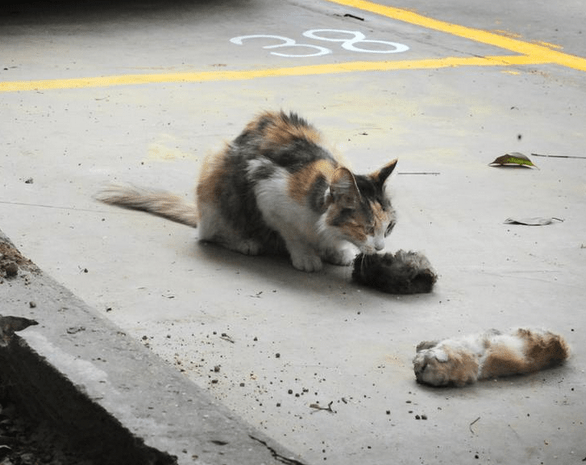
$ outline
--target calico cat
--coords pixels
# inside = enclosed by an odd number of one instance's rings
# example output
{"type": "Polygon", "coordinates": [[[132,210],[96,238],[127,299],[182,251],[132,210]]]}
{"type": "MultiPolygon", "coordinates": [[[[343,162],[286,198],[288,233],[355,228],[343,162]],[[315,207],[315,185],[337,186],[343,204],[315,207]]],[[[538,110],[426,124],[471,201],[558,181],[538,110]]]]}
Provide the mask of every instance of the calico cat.
{"type": "Polygon", "coordinates": [[[164,192],[125,186],[110,186],[97,195],[98,200],[114,205],[149,212],[199,229],[199,239],[217,243],[229,249],[251,255],[263,253],[288,253],[295,268],[309,272],[321,270],[323,261],[340,265],[350,265],[358,250],[369,255],[384,248],[385,238],[395,225],[395,214],[387,189],[387,181],[398,160],[393,160],[377,171],[368,175],[355,175],[324,147],[320,133],[304,119],[293,113],[265,112],[249,123],[240,134],[223,151],[208,158],[204,163],[196,189],[196,205],[187,203],[177,196],[164,192]]]}
{"type": "Polygon", "coordinates": [[[506,333],[492,330],[479,334],[444,340],[440,342],[422,342],[417,347],[417,353],[413,361],[416,378],[418,382],[435,386],[455,385],[459,387],[484,379],[531,373],[563,363],[570,356],[570,349],[563,337],[548,331],[517,328],[506,333]]]}

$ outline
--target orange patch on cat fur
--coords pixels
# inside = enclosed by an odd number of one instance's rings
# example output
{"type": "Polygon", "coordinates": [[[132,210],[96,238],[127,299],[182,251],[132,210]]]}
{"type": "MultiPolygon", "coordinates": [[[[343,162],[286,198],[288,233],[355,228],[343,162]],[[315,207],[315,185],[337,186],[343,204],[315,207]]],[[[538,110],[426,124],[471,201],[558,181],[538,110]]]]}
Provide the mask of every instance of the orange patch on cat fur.
{"type": "MultiPolygon", "coordinates": [[[[367,237],[362,226],[357,223],[350,223],[343,226],[342,228],[348,237],[351,237],[357,241],[364,241],[367,237]]],[[[374,250],[371,252],[374,253],[374,250]]]]}
{"type": "Polygon", "coordinates": [[[482,367],[482,378],[495,378],[509,375],[512,373],[522,374],[526,373],[529,366],[522,357],[522,355],[515,350],[499,344],[495,344],[490,347],[491,355],[485,362],[482,367]]]}
{"type": "Polygon", "coordinates": [[[492,355],[487,360],[483,366],[482,377],[487,378],[506,376],[511,373],[522,374],[533,372],[559,364],[567,359],[569,355],[569,348],[564,340],[558,335],[551,333],[537,334],[530,330],[524,329],[519,329],[516,334],[524,343],[521,354],[517,351],[500,344],[496,344],[491,347],[492,355]]]}
{"type": "MultiPolygon", "coordinates": [[[[264,135],[267,145],[284,146],[298,139],[305,140],[318,144],[321,142],[321,135],[317,130],[310,126],[298,124],[294,124],[281,114],[275,117],[273,114],[268,114],[272,119],[271,124],[264,128],[264,135]]],[[[263,115],[257,120],[262,121],[263,115]]]]}
{"type": "Polygon", "coordinates": [[[196,196],[199,201],[205,203],[212,203],[217,202],[221,191],[221,183],[217,181],[223,178],[227,170],[226,167],[226,158],[229,147],[227,144],[223,151],[217,154],[210,155],[204,160],[196,189],[196,196]]]}
{"type": "MultiPolygon", "coordinates": [[[[365,241],[367,237],[364,226],[365,220],[358,210],[354,214],[354,221],[349,221],[340,227],[347,237],[351,238],[356,241],[365,241]]],[[[342,214],[343,206],[335,206],[335,208],[331,208],[331,211],[327,218],[328,222],[331,224],[335,223],[337,216],[342,214]]],[[[368,252],[371,253],[375,253],[374,248],[368,252]]]]}
{"type": "Polygon", "coordinates": [[[549,332],[544,337],[529,330],[519,329],[518,336],[527,340],[526,353],[527,357],[533,361],[533,365],[544,368],[562,363],[570,356],[570,348],[564,339],[559,335],[549,332]]]}
{"type": "Polygon", "coordinates": [[[446,372],[445,376],[451,378],[458,380],[457,384],[462,385],[474,381],[476,378],[479,366],[477,359],[473,356],[469,354],[447,349],[445,351],[449,360],[447,364],[438,364],[438,369],[444,369],[446,372]]]}
{"type": "Polygon", "coordinates": [[[318,178],[322,175],[329,184],[330,180],[336,168],[336,167],[331,160],[324,159],[315,161],[292,175],[289,179],[288,188],[290,197],[302,204],[306,201],[307,194],[318,178]]]}
{"type": "Polygon", "coordinates": [[[372,213],[373,213],[374,225],[375,229],[381,228],[383,224],[389,220],[389,214],[383,210],[382,206],[378,203],[371,203],[372,213]]]}

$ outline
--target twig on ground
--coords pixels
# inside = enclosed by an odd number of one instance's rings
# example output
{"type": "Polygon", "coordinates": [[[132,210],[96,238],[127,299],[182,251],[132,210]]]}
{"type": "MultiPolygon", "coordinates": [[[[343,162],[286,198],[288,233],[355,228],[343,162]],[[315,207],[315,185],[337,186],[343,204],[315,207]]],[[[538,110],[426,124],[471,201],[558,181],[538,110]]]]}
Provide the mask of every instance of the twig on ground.
{"type": "Polygon", "coordinates": [[[562,155],[547,154],[543,154],[531,153],[532,156],[542,157],[555,158],[577,159],[586,159],[586,157],[582,156],[562,155]]]}
{"type": "MultiPolygon", "coordinates": [[[[323,407],[316,403],[310,404],[310,406],[308,407],[315,409],[315,411],[328,411],[331,413],[337,413],[332,408],[333,401],[330,401],[327,407],[323,407]]],[[[314,413],[316,412],[311,412],[314,413]]]]}
{"type": "Polygon", "coordinates": [[[469,428],[472,434],[475,435],[475,433],[473,429],[472,428],[473,425],[480,420],[481,417],[479,417],[474,420],[474,421],[470,423],[469,428]]]}

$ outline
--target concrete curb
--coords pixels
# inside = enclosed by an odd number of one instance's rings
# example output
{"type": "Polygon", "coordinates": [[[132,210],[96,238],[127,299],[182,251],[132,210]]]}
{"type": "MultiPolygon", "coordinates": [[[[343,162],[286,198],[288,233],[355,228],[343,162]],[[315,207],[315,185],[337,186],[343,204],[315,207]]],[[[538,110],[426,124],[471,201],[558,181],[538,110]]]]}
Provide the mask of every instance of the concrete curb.
{"type": "Polygon", "coordinates": [[[0,371],[4,382],[8,381],[18,401],[32,416],[46,422],[67,437],[72,446],[87,453],[87,457],[103,465],[111,464],[140,465],[195,464],[255,465],[266,464],[303,464],[296,456],[247,424],[139,343],[130,337],[40,270],[29,260],[22,256],[6,236],[0,230],[0,287],[2,294],[0,316],[22,317],[39,322],[16,335],[6,319],[0,321],[0,371]]]}

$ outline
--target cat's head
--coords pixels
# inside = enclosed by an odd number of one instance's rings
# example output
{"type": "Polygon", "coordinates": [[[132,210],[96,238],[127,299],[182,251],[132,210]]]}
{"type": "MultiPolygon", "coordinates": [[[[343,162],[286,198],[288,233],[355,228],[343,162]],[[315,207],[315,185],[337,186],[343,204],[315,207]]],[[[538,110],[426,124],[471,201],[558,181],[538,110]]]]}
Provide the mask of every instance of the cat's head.
{"type": "Polygon", "coordinates": [[[335,170],[328,189],[326,202],[328,206],[325,216],[325,226],[337,237],[351,242],[363,253],[370,254],[383,250],[385,246],[385,239],[391,232],[395,224],[396,218],[386,187],[386,182],[396,165],[398,160],[393,160],[377,171],[368,175],[355,175],[345,167],[341,167],[335,170]]]}
{"type": "Polygon", "coordinates": [[[417,347],[417,353],[413,361],[416,378],[419,383],[437,386],[443,386],[450,383],[448,359],[448,356],[445,351],[436,347],[438,341],[432,342],[422,342],[417,347]]]}
{"type": "Polygon", "coordinates": [[[473,354],[465,351],[452,349],[441,343],[435,342],[422,342],[417,347],[417,352],[413,362],[416,379],[419,383],[437,386],[443,386],[454,385],[460,387],[476,381],[478,375],[479,365],[478,359],[473,354]]]}

